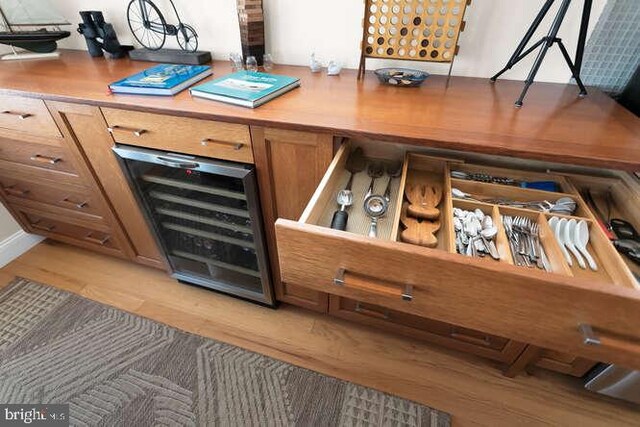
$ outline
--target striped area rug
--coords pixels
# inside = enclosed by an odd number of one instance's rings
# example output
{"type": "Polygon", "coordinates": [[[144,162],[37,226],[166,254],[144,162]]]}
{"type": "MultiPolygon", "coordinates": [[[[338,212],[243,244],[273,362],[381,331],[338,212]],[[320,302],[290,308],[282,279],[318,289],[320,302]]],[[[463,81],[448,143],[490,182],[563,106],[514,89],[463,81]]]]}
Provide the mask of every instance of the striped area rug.
{"type": "Polygon", "coordinates": [[[23,279],[17,279],[0,292],[0,403],[69,403],[71,426],[151,426],[166,425],[205,426],[450,426],[450,416],[437,410],[351,383],[326,376],[229,345],[174,329],[168,326],[100,304],[73,294],[23,279]]]}

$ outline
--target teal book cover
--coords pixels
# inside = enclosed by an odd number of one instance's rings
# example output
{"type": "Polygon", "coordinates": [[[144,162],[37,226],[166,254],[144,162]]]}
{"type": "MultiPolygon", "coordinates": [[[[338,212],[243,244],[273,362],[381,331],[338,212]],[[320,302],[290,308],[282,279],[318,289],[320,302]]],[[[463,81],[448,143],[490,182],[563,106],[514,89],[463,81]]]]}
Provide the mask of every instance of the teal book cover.
{"type": "Polygon", "coordinates": [[[251,102],[257,101],[287,87],[291,86],[297,83],[299,79],[291,77],[258,72],[246,71],[240,71],[191,88],[192,93],[196,92],[200,92],[204,94],[215,95],[238,99],[251,102]]]}
{"type": "Polygon", "coordinates": [[[209,70],[210,66],[177,65],[173,64],[160,64],[136,74],[111,84],[111,88],[126,87],[145,88],[166,89],[170,89],[187,81],[209,70]]]}

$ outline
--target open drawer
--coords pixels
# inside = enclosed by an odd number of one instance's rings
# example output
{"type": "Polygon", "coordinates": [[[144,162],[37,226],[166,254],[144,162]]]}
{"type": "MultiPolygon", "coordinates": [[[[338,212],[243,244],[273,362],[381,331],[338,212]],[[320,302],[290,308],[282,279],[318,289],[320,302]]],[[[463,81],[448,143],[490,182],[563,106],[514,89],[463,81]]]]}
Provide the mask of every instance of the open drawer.
{"type": "MultiPolygon", "coordinates": [[[[559,183],[558,196],[571,196],[576,202],[575,217],[560,213],[552,214],[496,205],[482,201],[462,200],[451,195],[452,184],[464,187],[471,194],[472,181],[458,182],[450,176],[452,165],[468,166],[455,160],[405,156],[403,175],[393,183],[387,217],[388,226],[379,226],[378,238],[369,237],[364,233],[357,211],[362,209],[361,195],[356,194],[349,221],[359,230],[340,231],[329,228],[337,190],[342,189],[350,176],[345,167],[352,147],[345,143],[339,150],[299,221],[280,219],[275,223],[281,273],[284,282],[504,337],[588,358],[640,369],[640,291],[630,270],[597,225],[594,216],[580,196],[569,178],[559,175],[553,178],[559,183]],[[479,208],[499,223],[502,215],[526,216],[540,226],[540,237],[548,258],[547,270],[517,265],[511,253],[504,227],[500,226],[496,242],[499,260],[471,257],[456,253],[455,229],[450,219],[455,207],[462,209],[479,208]],[[400,242],[404,188],[414,172],[440,177],[444,192],[439,206],[441,224],[436,233],[437,243],[433,248],[400,242]],[[551,216],[586,221],[591,234],[589,247],[600,267],[598,272],[579,271],[567,265],[548,223],[551,216]]],[[[480,190],[473,191],[488,196],[515,190],[489,182],[480,190]]],[[[537,199],[544,191],[524,188],[518,195],[527,200],[537,199]]],[[[381,193],[386,186],[386,179],[377,179],[374,192],[381,193]]],[[[354,178],[354,194],[363,184],[354,178]]],[[[514,174],[525,172],[501,169],[514,174]]]]}

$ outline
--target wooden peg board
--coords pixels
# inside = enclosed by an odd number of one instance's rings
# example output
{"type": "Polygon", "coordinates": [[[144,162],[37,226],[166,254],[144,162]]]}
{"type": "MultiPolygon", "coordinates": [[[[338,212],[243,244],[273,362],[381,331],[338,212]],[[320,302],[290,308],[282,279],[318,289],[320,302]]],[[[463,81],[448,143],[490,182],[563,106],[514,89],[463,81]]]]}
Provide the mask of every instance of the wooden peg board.
{"type": "Polygon", "coordinates": [[[365,9],[361,64],[361,72],[364,73],[364,58],[375,58],[452,63],[457,51],[458,34],[464,29],[464,15],[469,0],[365,0],[365,9]]]}

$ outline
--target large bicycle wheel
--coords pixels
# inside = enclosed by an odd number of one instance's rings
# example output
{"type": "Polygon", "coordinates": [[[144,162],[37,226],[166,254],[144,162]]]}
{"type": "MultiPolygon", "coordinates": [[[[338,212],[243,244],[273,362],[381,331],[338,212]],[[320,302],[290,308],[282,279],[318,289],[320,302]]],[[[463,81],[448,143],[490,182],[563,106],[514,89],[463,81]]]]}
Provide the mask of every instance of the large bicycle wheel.
{"type": "Polygon", "coordinates": [[[157,50],[163,47],[166,39],[166,22],[163,16],[155,4],[149,0],[131,0],[128,6],[127,13],[128,24],[132,33],[137,41],[144,47],[151,50],[157,50]],[[142,17],[147,16],[146,20],[142,17]]]}
{"type": "Polygon", "coordinates": [[[178,44],[182,50],[190,52],[196,52],[198,45],[197,34],[194,29],[194,28],[186,24],[182,24],[178,27],[176,36],[178,44]]]}

